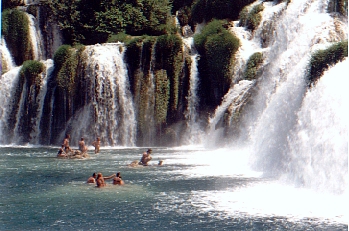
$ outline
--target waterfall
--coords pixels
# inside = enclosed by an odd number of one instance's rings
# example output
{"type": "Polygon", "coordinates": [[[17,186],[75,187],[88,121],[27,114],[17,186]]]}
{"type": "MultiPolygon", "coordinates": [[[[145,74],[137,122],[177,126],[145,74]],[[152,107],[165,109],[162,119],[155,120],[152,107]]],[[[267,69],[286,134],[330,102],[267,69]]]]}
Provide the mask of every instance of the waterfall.
{"type": "Polygon", "coordinates": [[[46,66],[46,71],[42,73],[42,80],[38,97],[38,106],[39,104],[37,116],[35,120],[33,122],[34,127],[31,133],[31,143],[36,144],[40,144],[39,138],[40,136],[41,128],[40,130],[41,119],[45,116],[43,113],[45,98],[47,91],[47,83],[48,79],[52,73],[54,68],[53,64],[53,60],[49,59],[44,62],[45,68],[46,66]]]}
{"type": "Polygon", "coordinates": [[[13,88],[18,81],[20,67],[16,67],[1,76],[0,83],[0,100],[1,104],[0,109],[0,144],[5,144],[8,140],[7,134],[4,133],[5,130],[7,126],[7,121],[8,115],[9,109],[10,111],[12,97],[11,93],[13,88]]]}
{"type": "MultiPolygon", "coordinates": [[[[335,21],[327,12],[327,0],[292,0],[281,14],[274,26],[274,31],[270,35],[270,47],[264,52],[265,62],[263,73],[257,85],[257,92],[253,99],[253,103],[245,113],[249,115],[244,117],[242,122],[246,128],[246,133],[250,135],[252,146],[252,164],[254,168],[261,171],[270,176],[279,176],[287,172],[292,176],[300,159],[307,159],[311,153],[302,153],[310,151],[305,149],[296,150],[299,142],[292,133],[298,123],[310,123],[313,121],[302,121],[300,111],[306,114],[316,112],[309,112],[309,108],[304,108],[304,96],[306,92],[305,76],[311,53],[316,50],[328,47],[333,42],[338,41],[345,32],[336,30],[335,21]],[[294,158],[299,155],[299,159],[294,158]]],[[[304,171],[299,171],[294,177],[309,181],[317,177],[316,170],[322,167],[311,161],[313,173],[307,172],[308,176],[301,177],[304,171]]],[[[320,130],[312,130],[314,139],[321,137],[328,129],[324,124],[320,130]]],[[[318,148],[317,155],[326,158],[330,158],[323,148],[318,148]]],[[[344,172],[348,169],[342,167],[339,171],[344,172]]],[[[336,149],[334,144],[327,150],[336,149]]],[[[326,181],[331,181],[331,177],[327,177],[326,181]]],[[[319,117],[322,112],[318,111],[319,115],[312,114],[319,117]]],[[[347,155],[347,153],[342,153],[338,155],[347,155]]],[[[340,143],[344,140],[335,141],[340,143]]],[[[342,143],[339,147],[344,147],[342,143]]],[[[321,97],[317,96],[319,101],[321,97]]]]}
{"type": "Polygon", "coordinates": [[[187,129],[186,136],[187,138],[185,142],[190,145],[201,144],[202,140],[203,132],[199,125],[198,120],[197,110],[199,103],[199,98],[197,95],[197,91],[199,83],[198,70],[197,66],[198,64],[198,53],[194,46],[194,37],[189,37],[187,38],[183,38],[184,45],[183,49],[189,51],[191,62],[190,68],[189,85],[189,90],[187,98],[188,103],[187,108],[185,112],[186,123],[187,129]]]}
{"type": "Polygon", "coordinates": [[[42,42],[43,40],[40,31],[38,27],[38,23],[36,23],[36,20],[34,16],[30,14],[26,14],[28,18],[29,22],[29,34],[31,39],[31,43],[33,48],[33,54],[34,60],[41,60],[43,57],[42,50],[42,42]]]}
{"type": "Polygon", "coordinates": [[[233,117],[236,111],[244,104],[249,92],[255,84],[255,81],[242,80],[236,84],[231,87],[228,92],[223,98],[222,102],[216,109],[213,116],[209,117],[208,132],[207,130],[206,145],[209,146],[215,146],[215,144],[221,144],[221,140],[224,135],[222,130],[216,130],[218,122],[222,120],[228,110],[230,110],[233,117]],[[228,108],[233,107],[230,109],[228,108]]]}
{"type": "MultiPolygon", "coordinates": [[[[116,145],[133,146],[135,142],[136,125],[134,108],[131,94],[129,88],[127,70],[123,60],[124,48],[122,44],[105,44],[101,45],[87,46],[84,52],[87,58],[86,63],[85,75],[91,83],[90,92],[93,97],[92,105],[96,114],[95,117],[83,124],[72,124],[72,132],[82,129],[82,126],[87,126],[91,123],[94,124],[94,135],[99,136],[104,140],[111,145],[116,145]]],[[[89,115],[85,110],[91,106],[87,105],[80,113],[83,115],[89,115]]]]}
{"type": "Polygon", "coordinates": [[[11,70],[15,65],[14,63],[11,55],[6,44],[6,42],[4,38],[1,38],[1,48],[2,66],[2,72],[11,70]]]}
{"type": "Polygon", "coordinates": [[[337,193],[341,193],[346,190],[348,169],[348,123],[349,113],[346,101],[349,97],[346,84],[340,84],[347,82],[345,73],[349,64],[349,60],[347,57],[346,60],[336,65],[326,72],[324,74],[314,88],[309,90],[305,96],[301,108],[297,114],[297,123],[295,127],[288,138],[289,160],[290,158],[289,169],[290,174],[285,177],[292,180],[299,185],[337,193]]]}

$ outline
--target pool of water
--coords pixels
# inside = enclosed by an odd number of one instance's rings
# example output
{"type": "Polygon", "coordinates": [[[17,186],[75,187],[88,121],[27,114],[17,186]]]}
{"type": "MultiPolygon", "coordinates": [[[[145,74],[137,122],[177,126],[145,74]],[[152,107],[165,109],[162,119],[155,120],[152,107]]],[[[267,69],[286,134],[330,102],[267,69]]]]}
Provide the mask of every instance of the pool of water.
{"type": "Polygon", "coordinates": [[[208,151],[198,148],[153,148],[153,160],[151,166],[131,168],[128,164],[141,158],[141,153],[147,148],[103,148],[97,156],[90,151],[90,158],[82,160],[55,158],[58,147],[0,147],[0,157],[1,196],[0,203],[0,230],[182,230],[348,230],[345,195],[326,195],[282,184],[274,179],[264,179],[259,172],[251,171],[248,166],[248,158],[243,151],[213,150],[208,151]],[[108,179],[106,188],[97,188],[93,185],[84,183],[93,172],[102,172],[104,177],[120,171],[125,182],[125,186],[116,186],[108,179]],[[157,166],[157,160],[164,160],[164,166],[157,166]]]}

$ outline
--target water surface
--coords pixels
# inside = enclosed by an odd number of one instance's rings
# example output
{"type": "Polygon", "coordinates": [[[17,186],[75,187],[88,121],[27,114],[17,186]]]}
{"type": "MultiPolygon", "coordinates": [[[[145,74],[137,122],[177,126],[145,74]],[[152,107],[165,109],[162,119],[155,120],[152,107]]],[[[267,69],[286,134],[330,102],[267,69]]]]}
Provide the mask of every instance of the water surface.
{"type": "Polygon", "coordinates": [[[2,181],[0,208],[0,230],[182,230],[347,230],[348,226],[345,220],[345,207],[343,201],[344,195],[325,195],[281,184],[273,179],[264,179],[260,173],[251,171],[248,166],[248,159],[243,151],[214,150],[208,151],[197,148],[153,148],[153,166],[132,168],[127,166],[132,160],[140,159],[142,152],[147,148],[105,148],[96,156],[90,150],[91,158],[83,160],[63,159],[55,158],[58,147],[0,147],[0,172],[2,181]],[[113,186],[109,180],[106,188],[97,188],[93,185],[84,183],[93,172],[101,172],[106,176],[119,171],[123,174],[125,186],[113,186]],[[156,165],[159,159],[164,160],[164,165],[160,167],[156,165]]]}

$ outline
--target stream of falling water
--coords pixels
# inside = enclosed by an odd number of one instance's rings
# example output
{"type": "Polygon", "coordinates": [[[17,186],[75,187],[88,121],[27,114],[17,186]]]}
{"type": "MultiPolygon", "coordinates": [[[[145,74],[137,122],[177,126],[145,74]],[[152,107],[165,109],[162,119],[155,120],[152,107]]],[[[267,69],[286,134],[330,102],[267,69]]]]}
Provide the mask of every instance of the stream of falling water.
{"type": "MultiPolygon", "coordinates": [[[[92,95],[96,94],[95,101],[92,103],[97,113],[96,121],[91,121],[95,123],[97,135],[104,137],[108,140],[110,145],[118,145],[133,146],[135,143],[136,126],[134,108],[131,94],[129,89],[129,85],[127,75],[127,70],[123,60],[124,48],[121,44],[102,44],[104,45],[87,46],[85,52],[88,56],[86,74],[92,83],[92,95]]],[[[79,127],[74,128],[79,130],[79,127]]]]}

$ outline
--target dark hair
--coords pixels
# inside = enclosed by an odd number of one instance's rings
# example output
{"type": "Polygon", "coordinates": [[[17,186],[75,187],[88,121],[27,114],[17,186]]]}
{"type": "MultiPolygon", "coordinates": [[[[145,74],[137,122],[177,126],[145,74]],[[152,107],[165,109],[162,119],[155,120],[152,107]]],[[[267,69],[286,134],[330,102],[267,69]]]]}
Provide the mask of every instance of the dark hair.
{"type": "Polygon", "coordinates": [[[120,178],[122,178],[121,175],[121,173],[119,172],[117,172],[116,176],[120,178]]]}

